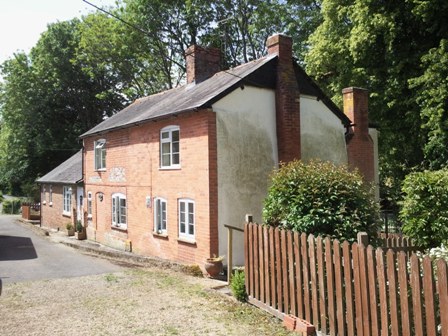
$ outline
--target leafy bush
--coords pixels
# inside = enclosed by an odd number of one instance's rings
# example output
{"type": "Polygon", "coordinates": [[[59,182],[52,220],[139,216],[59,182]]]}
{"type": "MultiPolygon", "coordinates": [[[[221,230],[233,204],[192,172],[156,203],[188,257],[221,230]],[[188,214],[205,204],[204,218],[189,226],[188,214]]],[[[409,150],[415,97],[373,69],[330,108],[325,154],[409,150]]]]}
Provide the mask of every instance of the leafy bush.
{"type": "Polygon", "coordinates": [[[373,199],[373,191],[363,183],[361,175],[357,172],[350,172],[346,166],[338,166],[330,162],[312,161],[305,163],[298,161],[294,161],[280,167],[272,176],[272,183],[264,204],[263,219],[267,224],[305,233],[332,237],[342,240],[355,241],[357,233],[362,231],[366,232],[371,236],[375,236],[378,230],[379,220],[378,206],[373,199]]]}
{"type": "Polygon", "coordinates": [[[238,301],[242,301],[242,302],[246,301],[247,295],[245,285],[245,275],[243,270],[236,270],[236,271],[232,278],[231,277],[230,287],[233,295],[238,301]]]}
{"type": "Polygon", "coordinates": [[[19,199],[6,199],[8,200],[4,200],[2,204],[2,213],[5,214],[19,214],[21,210],[21,205],[22,201],[19,199]]]}
{"type": "Polygon", "coordinates": [[[402,191],[404,195],[403,201],[401,203],[400,218],[403,223],[402,229],[404,234],[414,239],[415,243],[424,248],[431,248],[440,246],[443,243],[448,245],[448,168],[443,170],[418,172],[407,175],[403,183],[402,191]]]}

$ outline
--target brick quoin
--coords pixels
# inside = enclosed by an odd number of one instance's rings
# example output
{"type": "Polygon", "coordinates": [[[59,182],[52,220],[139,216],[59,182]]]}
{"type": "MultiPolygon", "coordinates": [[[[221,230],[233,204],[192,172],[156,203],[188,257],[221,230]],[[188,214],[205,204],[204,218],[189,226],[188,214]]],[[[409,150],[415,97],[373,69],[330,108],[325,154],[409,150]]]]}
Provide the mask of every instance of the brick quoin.
{"type": "Polygon", "coordinates": [[[199,111],[184,113],[178,116],[173,116],[155,121],[150,121],[137,126],[88,137],[84,139],[85,154],[84,159],[85,193],[91,192],[93,197],[92,209],[93,215],[89,223],[88,238],[109,245],[111,240],[122,241],[131,240],[133,252],[142,255],[149,255],[189,263],[203,264],[208,257],[219,251],[218,240],[217,207],[216,114],[207,108],[199,111]],[[160,132],[165,126],[180,126],[180,151],[181,169],[160,169],[160,132]],[[178,224],[178,201],[181,197],[191,199],[195,202],[195,244],[179,241],[178,224]],[[111,197],[114,192],[126,195],[127,207],[127,230],[112,229],[111,197]],[[167,201],[167,237],[157,235],[154,231],[154,200],[157,196],[167,201]],[[94,171],[94,140],[106,139],[106,171],[94,171]],[[111,181],[111,172],[119,167],[124,173],[124,181],[111,181]],[[146,199],[151,196],[151,208],[146,207],[146,199]],[[103,201],[98,200],[100,194],[104,194],[103,201]]]}
{"type": "Polygon", "coordinates": [[[300,137],[300,94],[293,66],[292,51],[292,38],[282,35],[275,35],[268,38],[267,45],[269,55],[278,54],[278,59],[276,79],[276,123],[279,161],[284,162],[288,162],[301,157],[300,148],[301,148],[300,137]]]}
{"type": "Polygon", "coordinates": [[[358,168],[363,177],[365,182],[371,183],[374,182],[374,144],[372,139],[369,134],[368,115],[368,92],[366,89],[351,87],[343,89],[342,94],[343,92],[344,113],[352,120],[353,124],[347,137],[347,150],[349,167],[353,169],[358,168]]]}

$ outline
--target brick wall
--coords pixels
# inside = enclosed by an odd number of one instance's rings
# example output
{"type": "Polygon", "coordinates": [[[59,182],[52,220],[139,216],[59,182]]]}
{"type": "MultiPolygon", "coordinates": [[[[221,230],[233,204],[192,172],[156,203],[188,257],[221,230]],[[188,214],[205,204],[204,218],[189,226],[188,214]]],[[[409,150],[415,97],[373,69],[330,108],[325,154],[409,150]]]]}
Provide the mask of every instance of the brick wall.
{"type": "Polygon", "coordinates": [[[282,35],[272,35],[267,41],[268,54],[277,54],[278,58],[276,84],[276,113],[277,131],[278,157],[280,162],[288,162],[301,157],[300,128],[300,94],[293,66],[292,51],[292,38],[282,35]]]}
{"type": "Polygon", "coordinates": [[[70,216],[63,214],[63,184],[51,184],[52,196],[52,200],[51,204],[49,200],[50,188],[50,184],[43,184],[41,188],[41,222],[42,226],[53,229],[66,230],[66,224],[70,222],[70,223],[74,224],[75,218],[73,218],[73,212],[76,208],[76,185],[65,185],[72,187],[72,201],[71,199],[72,209],[70,216]]]}
{"type": "Polygon", "coordinates": [[[366,182],[375,182],[374,151],[374,144],[372,139],[369,134],[368,117],[368,91],[364,89],[351,87],[343,90],[344,113],[352,120],[353,125],[351,128],[347,138],[347,150],[349,167],[353,168],[358,168],[363,177],[366,182]]]}
{"type": "Polygon", "coordinates": [[[84,169],[85,193],[91,192],[93,200],[92,207],[93,214],[87,229],[88,238],[119,248],[127,240],[131,241],[133,252],[143,255],[157,256],[168,259],[192,263],[202,264],[206,258],[218,251],[217,219],[216,144],[216,127],[215,114],[208,110],[202,110],[144,124],[84,139],[85,152],[84,169]],[[180,169],[160,169],[159,164],[160,131],[163,127],[176,125],[180,127],[180,169]],[[181,197],[191,199],[195,201],[195,243],[180,241],[178,231],[178,201],[181,197]],[[126,195],[127,209],[127,230],[120,230],[112,227],[111,197],[114,192],[126,195]],[[157,196],[167,201],[167,236],[159,235],[154,232],[154,200],[157,196]],[[106,139],[106,172],[94,171],[94,159],[93,142],[98,139],[106,139]],[[151,197],[151,207],[147,207],[146,202],[147,197],[151,197]],[[103,195],[103,201],[98,199],[103,195]]]}

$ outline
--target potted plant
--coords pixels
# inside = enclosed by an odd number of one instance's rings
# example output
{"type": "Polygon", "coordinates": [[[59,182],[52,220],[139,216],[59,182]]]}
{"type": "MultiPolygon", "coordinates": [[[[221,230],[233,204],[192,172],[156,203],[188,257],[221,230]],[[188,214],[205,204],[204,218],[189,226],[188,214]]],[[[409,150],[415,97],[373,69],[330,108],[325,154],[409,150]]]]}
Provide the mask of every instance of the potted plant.
{"type": "Polygon", "coordinates": [[[221,273],[223,269],[223,264],[222,262],[224,258],[224,256],[218,256],[218,257],[214,255],[213,257],[207,258],[204,267],[206,271],[210,277],[215,277],[221,273]]]}
{"type": "Polygon", "coordinates": [[[86,231],[85,233],[84,228],[80,220],[78,220],[76,224],[76,228],[75,237],[79,240],[87,239],[86,238],[86,231]]]}
{"type": "Polygon", "coordinates": [[[69,222],[69,223],[66,224],[66,227],[68,236],[74,236],[75,232],[75,230],[73,224],[69,222]]]}

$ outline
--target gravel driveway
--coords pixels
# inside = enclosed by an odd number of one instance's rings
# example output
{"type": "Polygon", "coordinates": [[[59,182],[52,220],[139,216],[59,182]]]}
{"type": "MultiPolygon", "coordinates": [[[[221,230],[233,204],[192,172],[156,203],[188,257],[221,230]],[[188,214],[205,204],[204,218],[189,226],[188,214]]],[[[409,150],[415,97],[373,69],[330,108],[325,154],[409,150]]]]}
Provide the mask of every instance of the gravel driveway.
{"type": "Polygon", "coordinates": [[[134,267],[119,272],[71,278],[44,280],[3,284],[3,292],[0,298],[0,335],[294,335],[283,328],[280,321],[247,304],[242,304],[227,296],[211,288],[216,285],[216,281],[191,276],[177,271],[148,267],[134,267]]]}

